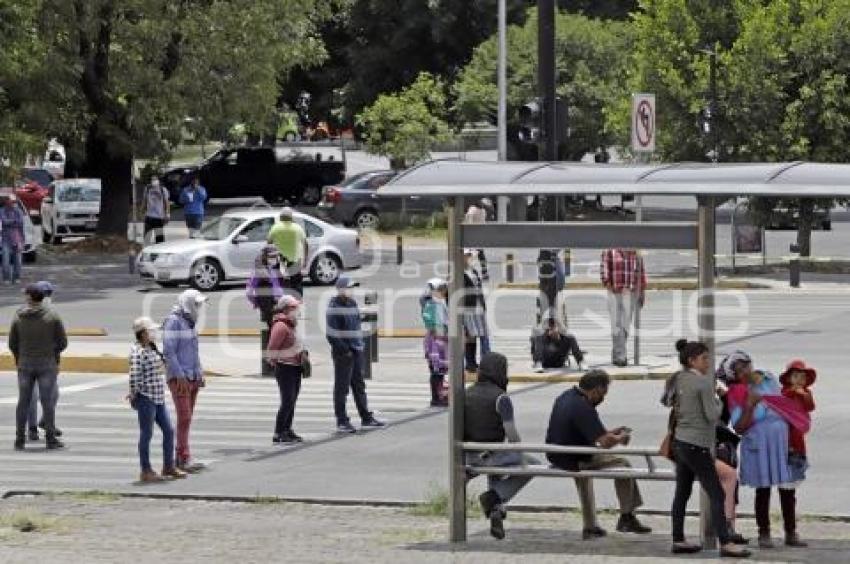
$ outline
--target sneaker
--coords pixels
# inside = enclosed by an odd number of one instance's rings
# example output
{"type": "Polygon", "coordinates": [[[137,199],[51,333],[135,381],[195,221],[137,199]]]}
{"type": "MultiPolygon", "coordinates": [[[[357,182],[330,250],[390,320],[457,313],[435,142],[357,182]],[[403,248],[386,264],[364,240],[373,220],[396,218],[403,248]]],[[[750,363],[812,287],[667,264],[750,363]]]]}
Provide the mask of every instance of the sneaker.
{"type": "Polygon", "coordinates": [[[303,442],[303,438],[302,437],[291,430],[286,434],[286,439],[290,442],[299,443],[303,442]]]}
{"type": "Polygon", "coordinates": [[[275,433],[272,440],[273,444],[285,443],[284,436],[276,434],[275,433]]]}
{"type": "Polygon", "coordinates": [[[38,428],[33,428],[28,431],[28,440],[31,441],[39,441],[40,439],[39,433],[37,429],[38,428]]]}
{"type": "Polygon", "coordinates": [[[22,436],[15,438],[14,445],[14,449],[17,451],[24,451],[25,449],[25,438],[22,436]]]}
{"type": "Polygon", "coordinates": [[[349,422],[344,422],[346,423],[341,423],[337,425],[337,434],[355,434],[357,431],[355,427],[349,422]]]}
{"type": "Polygon", "coordinates": [[[372,418],[362,421],[361,428],[382,428],[386,427],[386,423],[373,417],[372,418]]]}
{"type": "Polygon", "coordinates": [[[169,468],[163,468],[161,474],[163,478],[168,477],[174,479],[183,479],[187,477],[187,473],[175,467],[169,468]]]}
{"type": "Polygon", "coordinates": [[[592,539],[605,537],[607,535],[607,531],[597,525],[589,528],[584,528],[582,532],[582,539],[585,540],[592,540],[592,539]]]}
{"type": "Polygon", "coordinates": [[[770,536],[768,535],[759,535],[758,544],[759,548],[764,549],[771,549],[776,548],[770,536]]]}
{"type": "Polygon", "coordinates": [[[692,554],[700,552],[702,549],[702,545],[693,544],[682,541],[683,542],[675,542],[672,544],[671,551],[672,554],[692,554]]]}
{"type": "Polygon", "coordinates": [[[48,437],[46,440],[46,446],[47,450],[61,449],[65,447],[64,443],[58,439],[54,437],[48,437]]]}
{"type": "MultiPolygon", "coordinates": [[[[60,437],[63,435],[62,431],[58,428],[54,428],[54,434],[56,437],[60,437]]],[[[40,428],[46,432],[46,429],[43,420],[38,422],[38,427],[40,428]]]]}
{"type": "Polygon", "coordinates": [[[651,533],[652,529],[644,525],[638,520],[634,514],[624,514],[620,516],[617,525],[616,530],[623,533],[646,534],[651,533]]]}
{"type": "Polygon", "coordinates": [[[148,470],[146,471],[142,471],[140,475],[139,481],[143,483],[155,483],[164,481],[164,478],[152,470],[148,470]]]}
{"type": "Polygon", "coordinates": [[[186,461],[181,463],[177,462],[177,468],[182,471],[189,474],[193,474],[197,473],[201,471],[205,468],[205,465],[201,463],[193,463],[186,461]]]}

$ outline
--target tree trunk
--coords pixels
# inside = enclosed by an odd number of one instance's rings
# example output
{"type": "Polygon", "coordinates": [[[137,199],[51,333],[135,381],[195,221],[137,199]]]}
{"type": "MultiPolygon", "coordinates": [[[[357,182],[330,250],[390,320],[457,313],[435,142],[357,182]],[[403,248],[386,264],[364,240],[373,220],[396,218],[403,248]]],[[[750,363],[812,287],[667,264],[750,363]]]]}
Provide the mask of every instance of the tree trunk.
{"type": "Polygon", "coordinates": [[[97,235],[126,237],[131,200],[132,155],[118,149],[119,144],[110,142],[102,127],[97,120],[89,129],[86,141],[86,160],[83,168],[84,176],[101,179],[101,206],[97,230],[97,235]]]}
{"type": "Polygon", "coordinates": [[[811,257],[811,242],[812,226],[814,222],[814,202],[809,199],[802,199],[800,203],[799,214],[799,222],[797,236],[797,244],[799,247],[799,253],[801,257],[811,257]]]}

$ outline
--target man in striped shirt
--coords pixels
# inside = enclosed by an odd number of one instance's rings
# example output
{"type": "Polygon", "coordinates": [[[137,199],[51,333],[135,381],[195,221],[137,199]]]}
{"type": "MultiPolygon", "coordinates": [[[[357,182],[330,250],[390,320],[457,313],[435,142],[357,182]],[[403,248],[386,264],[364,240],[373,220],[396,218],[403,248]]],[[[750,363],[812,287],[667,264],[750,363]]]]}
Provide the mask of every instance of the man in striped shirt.
{"type": "Polygon", "coordinates": [[[646,276],[643,259],[635,249],[610,248],[603,251],[601,259],[601,280],[608,293],[608,308],[611,321],[612,347],[612,364],[623,367],[627,365],[627,345],[628,333],[636,307],[643,307],[646,287],[646,276]]]}

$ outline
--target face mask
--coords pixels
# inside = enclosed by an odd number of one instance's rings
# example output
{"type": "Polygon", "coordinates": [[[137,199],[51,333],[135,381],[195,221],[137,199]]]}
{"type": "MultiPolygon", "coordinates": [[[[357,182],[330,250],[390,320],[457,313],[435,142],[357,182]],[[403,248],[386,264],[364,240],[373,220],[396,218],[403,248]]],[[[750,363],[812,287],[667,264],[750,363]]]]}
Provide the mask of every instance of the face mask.
{"type": "Polygon", "coordinates": [[[50,306],[52,303],[52,299],[50,296],[46,296],[42,301],[42,304],[45,306],[50,306]]]}

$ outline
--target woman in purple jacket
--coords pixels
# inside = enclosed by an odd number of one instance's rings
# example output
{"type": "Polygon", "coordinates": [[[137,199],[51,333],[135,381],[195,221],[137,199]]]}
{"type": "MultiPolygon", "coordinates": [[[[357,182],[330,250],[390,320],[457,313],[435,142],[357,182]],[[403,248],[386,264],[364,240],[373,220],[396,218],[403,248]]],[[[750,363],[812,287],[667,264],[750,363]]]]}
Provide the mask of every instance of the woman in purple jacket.
{"type": "Polygon", "coordinates": [[[21,271],[21,260],[24,244],[24,219],[23,214],[17,204],[17,197],[13,194],[8,194],[0,211],[0,241],[2,245],[2,277],[5,284],[13,284],[19,282],[21,271]]]}

